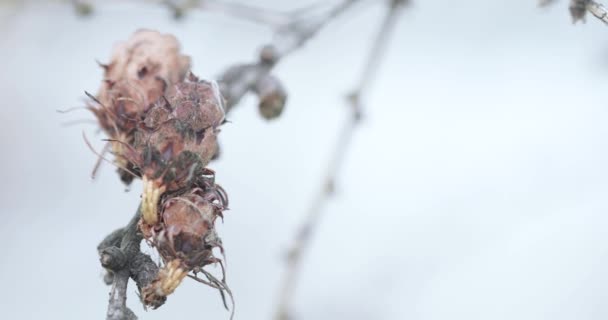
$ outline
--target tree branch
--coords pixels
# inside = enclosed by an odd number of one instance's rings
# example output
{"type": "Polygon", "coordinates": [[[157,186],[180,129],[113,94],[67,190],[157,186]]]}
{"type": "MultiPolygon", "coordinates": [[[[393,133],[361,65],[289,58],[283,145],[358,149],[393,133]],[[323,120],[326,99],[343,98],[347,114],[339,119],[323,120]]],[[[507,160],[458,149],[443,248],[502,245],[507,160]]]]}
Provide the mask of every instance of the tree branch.
{"type": "Polygon", "coordinates": [[[355,131],[361,118],[361,98],[369,89],[370,83],[378,69],[378,66],[396,22],[406,1],[400,0],[393,0],[374,41],[359,82],[355,89],[348,97],[348,102],[351,109],[349,116],[343,128],[339,131],[337,146],[333,149],[324,180],[319,191],[307,213],[296,235],[293,246],[288,255],[287,267],[279,289],[279,299],[275,319],[280,320],[289,319],[290,311],[303,253],[309,245],[312,232],[318,224],[324,208],[333,193],[336,177],[344,162],[344,158],[352,140],[355,131]]]}
{"type": "Polygon", "coordinates": [[[586,6],[586,10],[588,11],[601,21],[607,24],[608,24],[608,12],[607,10],[603,5],[592,0],[589,0],[586,6]]]}
{"type": "MultiPolygon", "coordinates": [[[[284,23],[289,20],[289,14],[258,7],[238,3],[219,0],[157,0],[172,9],[176,18],[181,18],[188,11],[195,9],[218,12],[244,20],[276,27],[284,23]]],[[[145,3],[151,0],[144,0],[145,3]]]]}
{"type": "MultiPolygon", "coordinates": [[[[130,0],[130,2],[163,6],[167,7],[172,11],[174,18],[181,19],[189,12],[197,10],[205,11],[216,12],[251,22],[268,26],[275,29],[279,29],[292,22],[311,13],[328,2],[323,1],[287,12],[284,12],[231,1],[219,0],[130,0]]],[[[124,3],[126,0],[67,0],[71,3],[78,15],[85,16],[91,16],[97,4],[118,3],[124,3]]]]}
{"type": "Polygon", "coordinates": [[[101,263],[111,276],[105,278],[112,284],[106,318],[108,320],[129,320],[138,319],[135,315],[126,305],[126,293],[129,277],[134,280],[140,290],[149,284],[156,278],[159,268],[150,257],[140,251],[140,244],[142,240],[142,236],[138,229],[138,224],[140,217],[140,210],[138,209],[136,213],[126,227],[117,230],[108,235],[98,246],[98,251],[101,263]]]}
{"type": "MultiPolygon", "coordinates": [[[[604,23],[608,24],[608,9],[601,4],[593,0],[570,0],[569,9],[572,19],[573,23],[580,21],[584,22],[587,12],[591,13],[594,16],[604,23]]],[[[557,1],[555,0],[539,0],[538,4],[542,7],[547,6],[557,1]]]]}
{"type": "Polygon", "coordinates": [[[361,0],[344,0],[318,16],[300,18],[301,12],[290,15],[296,18],[278,28],[275,42],[262,47],[258,61],[253,63],[237,64],[226,69],[218,78],[221,91],[226,100],[225,110],[227,114],[247,93],[252,92],[257,94],[261,101],[259,107],[262,114],[268,119],[274,118],[280,114],[284,106],[286,95],[283,84],[270,74],[274,66],[282,59],[291,53],[301,48],[316,34],[331,21],[338,17],[361,0]],[[268,82],[271,77],[275,90],[271,94],[284,95],[283,99],[274,100],[273,112],[267,114],[263,110],[267,106],[265,98],[269,92],[259,89],[268,87],[268,82]],[[261,92],[267,93],[262,97],[261,92]]]}

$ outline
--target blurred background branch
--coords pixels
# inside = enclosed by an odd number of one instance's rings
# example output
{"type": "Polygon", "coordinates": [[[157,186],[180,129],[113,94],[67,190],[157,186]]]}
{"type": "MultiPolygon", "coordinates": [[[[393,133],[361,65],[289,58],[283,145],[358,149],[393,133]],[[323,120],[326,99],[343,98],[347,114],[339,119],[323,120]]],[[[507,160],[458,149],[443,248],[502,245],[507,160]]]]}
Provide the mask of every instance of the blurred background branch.
{"type": "Polygon", "coordinates": [[[366,63],[360,76],[358,84],[355,88],[347,97],[347,104],[350,109],[345,124],[338,133],[338,141],[331,153],[325,176],[321,183],[320,188],[295,235],[294,243],[288,254],[286,270],[280,283],[277,308],[275,318],[277,320],[292,319],[292,305],[303,254],[308,247],[313,233],[319,223],[325,208],[335,189],[336,179],[344,162],[355,131],[361,119],[362,111],[362,99],[367,93],[377,71],[395,25],[400,16],[402,10],[407,1],[399,0],[394,0],[389,3],[386,16],[385,16],[373,42],[366,63]]]}
{"type": "MultiPolygon", "coordinates": [[[[569,9],[572,17],[573,23],[580,21],[584,22],[587,12],[591,13],[595,17],[604,23],[608,24],[608,10],[601,4],[593,0],[570,0],[569,9]]],[[[547,6],[557,2],[557,0],[539,0],[539,6],[547,6]]]]}
{"type": "Polygon", "coordinates": [[[259,108],[261,114],[267,119],[271,119],[280,115],[286,101],[286,92],[280,81],[269,73],[275,65],[289,54],[301,48],[316,34],[331,21],[339,16],[361,0],[344,0],[317,16],[307,17],[301,17],[302,10],[296,10],[297,14],[293,13],[294,20],[286,23],[277,30],[275,42],[263,47],[260,52],[258,61],[253,63],[236,64],[228,68],[218,77],[221,90],[227,102],[225,108],[228,113],[249,91],[257,94],[260,101],[259,108]]]}

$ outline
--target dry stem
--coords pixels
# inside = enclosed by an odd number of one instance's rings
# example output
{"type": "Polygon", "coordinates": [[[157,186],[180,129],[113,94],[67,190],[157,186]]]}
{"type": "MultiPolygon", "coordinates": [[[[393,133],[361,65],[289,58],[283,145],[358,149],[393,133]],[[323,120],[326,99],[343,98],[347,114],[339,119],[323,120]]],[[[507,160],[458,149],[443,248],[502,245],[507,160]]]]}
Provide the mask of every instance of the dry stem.
{"type": "Polygon", "coordinates": [[[592,0],[589,0],[586,6],[586,9],[597,18],[603,22],[608,24],[608,11],[603,5],[592,0]]]}
{"type": "MultiPolygon", "coordinates": [[[[586,13],[589,12],[590,13],[604,23],[608,24],[608,10],[601,4],[593,0],[570,0],[569,10],[572,17],[573,23],[575,23],[580,20],[585,20],[586,13]]],[[[557,0],[539,0],[538,4],[542,7],[547,6],[553,4],[557,0]]]]}
{"type": "MultiPolygon", "coordinates": [[[[252,63],[234,65],[224,71],[219,77],[219,82],[222,93],[226,100],[225,110],[227,114],[248,92],[257,92],[261,83],[270,76],[270,72],[278,62],[291,53],[301,48],[316,34],[331,21],[339,16],[361,0],[343,0],[336,5],[318,16],[308,17],[301,17],[302,13],[301,10],[295,12],[290,15],[294,19],[281,25],[277,30],[277,39],[274,44],[266,45],[262,50],[259,61],[252,63]]],[[[283,87],[279,82],[277,87],[283,87]]]]}
{"type": "Polygon", "coordinates": [[[138,209],[136,213],[126,227],[114,231],[103,240],[98,247],[101,265],[108,270],[110,276],[106,280],[112,285],[106,317],[107,320],[132,320],[137,318],[133,312],[126,306],[127,290],[129,278],[132,278],[140,289],[152,282],[158,272],[159,268],[148,255],[144,254],[140,251],[140,244],[143,236],[139,233],[137,225],[140,218],[140,210],[138,209]]]}

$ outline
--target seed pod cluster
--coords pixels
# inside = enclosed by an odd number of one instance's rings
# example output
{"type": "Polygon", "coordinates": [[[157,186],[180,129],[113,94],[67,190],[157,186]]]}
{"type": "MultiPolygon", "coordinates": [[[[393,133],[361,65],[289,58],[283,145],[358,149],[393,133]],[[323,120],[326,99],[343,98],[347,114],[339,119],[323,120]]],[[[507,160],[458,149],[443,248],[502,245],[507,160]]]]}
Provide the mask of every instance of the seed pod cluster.
{"type": "Polygon", "coordinates": [[[135,177],[141,177],[143,184],[140,210],[141,216],[138,226],[146,241],[158,251],[163,263],[155,280],[141,289],[141,297],[144,304],[153,308],[158,308],[190,272],[192,277],[223,292],[229,290],[223,280],[218,280],[202,268],[207,265],[218,263],[224,271],[222,259],[214,256],[213,249],[218,248],[223,254],[223,246],[214,226],[218,216],[223,218],[223,211],[227,209],[228,199],[223,188],[215,183],[215,173],[206,167],[218,150],[217,136],[224,121],[224,101],[215,82],[202,81],[188,72],[190,60],[179,53],[179,45],[174,37],[146,30],[136,32],[130,40],[116,47],[111,63],[105,66],[105,81],[94,100],[98,105],[90,108],[98,118],[101,127],[109,135],[112,148],[123,181],[128,184],[135,177]],[[196,277],[197,272],[204,274],[208,280],[203,280],[196,277]]]}
{"type": "Polygon", "coordinates": [[[227,208],[227,196],[223,189],[214,182],[215,173],[205,167],[217,151],[217,135],[224,118],[221,97],[217,88],[213,83],[198,80],[194,75],[168,89],[166,95],[149,108],[134,134],[133,144],[123,155],[141,174],[143,182],[140,229],[149,243],[157,249],[165,265],[154,282],[142,290],[142,299],[145,304],[154,308],[163,303],[167,295],[171,294],[189,272],[199,272],[206,265],[221,261],[213,256],[212,248],[218,247],[223,250],[220,239],[216,233],[214,226],[216,218],[227,208]]]}

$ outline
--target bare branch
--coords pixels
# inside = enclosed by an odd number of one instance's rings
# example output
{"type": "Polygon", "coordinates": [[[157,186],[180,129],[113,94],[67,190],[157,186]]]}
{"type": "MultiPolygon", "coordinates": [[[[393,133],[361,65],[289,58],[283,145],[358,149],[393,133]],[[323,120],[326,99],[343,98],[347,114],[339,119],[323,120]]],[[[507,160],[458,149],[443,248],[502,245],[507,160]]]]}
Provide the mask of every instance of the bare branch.
{"type": "Polygon", "coordinates": [[[141,253],[140,248],[142,237],[138,230],[137,224],[140,218],[140,210],[138,209],[136,213],[126,227],[114,231],[103,240],[98,247],[101,265],[111,274],[110,280],[112,285],[106,319],[109,320],[132,320],[137,319],[136,315],[126,306],[126,292],[129,278],[133,279],[140,290],[144,287],[151,283],[158,273],[159,268],[148,255],[141,253]]]}
{"type": "MultiPolygon", "coordinates": [[[[344,0],[317,16],[309,17],[301,17],[302,13],[292,14],[294,20],[285,24],[277,31],[275,43],[264,46],[261,51],[257,62],[235,65],[228,68],[218,77],[221,91],[226,100],[225,110],[227,114],[249,92],[257,92],[260,99],[265,100],[259,94],[259,88],[267,86],[266,82],[271,78],[275,85],[280,88],[281,93],[284,97],[274,100],[276,110],[282,110],[286,97],[284,87],[279,80],[269,75],[273,68],[282,58],[302,47],[328,23],[339,16],[361,0],[344,0]]],[[[269,105],[262,100],[259,108],[264,108],[269,105]]],[[[260,109],[261,113],[266,113],[260,109]]]]}
{"type": "Polygon", "coordinates": [[[588,11],[603,22],[608,24],[608,12],[606,8],[603,5],[591,0],[587,3],[586,7],[587,11],[588,11]]]}
{"type": "MultiPolygon", "coordinates": [[[[202,10],[218,12],[241,19],[257,23],[269,25],[273,27],[277,27],[289,21],[289,14],[275,11],[269,9],[263,8],[231,2],[218,0],[159,0],[174,11],[174,17],[181,18],[187,11],[196,10],[202,10]]],[[[149,0],[144,0],[144,2],[149,2],[149,0]]]]}
{"type": "Polygon", "coordinates": [[[539,0],[538,3],[538,4],[540,7],[544,7],[552,4],[557,1],[555,0],[539,0]]]}
{"type": "Polygon", "coordinates": [[[302,19],[296,19],[280,29],[277,35],[279,44],[277,45],[279,52],[279,56],[284,56],[300,48],[304,45],[324,27],[331,21],[344,13],[361,0],[345,0],[330,9],[319,17],[315,17],[302,19]]]}
{"type": "MultiPolygon", "coordinates": [[[[198,10],[202,11],[217,12],[222,14],[258,24],[266,25],[274,29],[278,29],[288,24],[298,17],[305,16],[321,5],[319,3],[296,9],[292,11],[285,12],[234,2],[222,0],[131,0],[130,2],[137,3],[164,6],[168,8],[172,11],[174,18],[178,19],[182,18],[189,12],[198,10]]],[[[102,4],[113,3],[124,3],[125,0],[69,0],[77,13],[82,16],[88,16],[93,13],[95,6],[102,4]]],[[[322,4],[326,1],[320,1],[322,4]]]]}
{"type": "Polygon", "coordinates": [[[361,98],[369,89],[370,83],[378,69],[379,63],[395,24],[399,17],[405,1],[392,1],[387,14],[383,21],[375,39],[358,85],[352,93],[348,95],[348,100],[351,111],[348,119],[339,133],[338,142],[331,155],[325,178],[317,195],[314,199],[299,230],[296,235],[293,246],[289,253],[287,263],[287,269],[281,283],[279,298],[275,319],[280,320],[289,319],[290,311],[303,252],[308,247],[313,230],[318,224],[324,208],[333,193],[336,177],[344,161],[344,157],[352,140],[354,132],[361,117],[361,98]]]}
{"type": "MultiPolygon", "coordinates": [[[[604,23],[608,24],[608,9],[601,4],[593,0],[570,0],[569,10],[574,24],[579,21],[584,21],[588,11],[590,13],[604,23]]],[[[553,4],[557,0],[539,0],[538,4],[542,7],[547,6],[553,4]]]]}
{"type": "Polygon", "coordinates": [[[110,296],[106,319],[109,320],[136,320],[137,318],[135,314],[126,306],[126,292],[128,284],[129,276],[128,270],[122,270],[115,274],[111,291],[110,296]]]}
{"type": "Polygon", "coordinates": [[[115,268],[110,270],[113,274],[113,281],[106,318],[108,320],[125,320],[138,319],[135,315],[126,305],[126,292],[130,275],[129,271],[125,266],[127,262],[126,250],[134,247],[131,242],[137,238],[137,222],[139,219],[139,208],[137,212],[126,227],[113,232],[97,247],[100,255],[100,261],[105,268],[115,268]],[[120,248],[115,245],[120,244],[120,248]]]}

